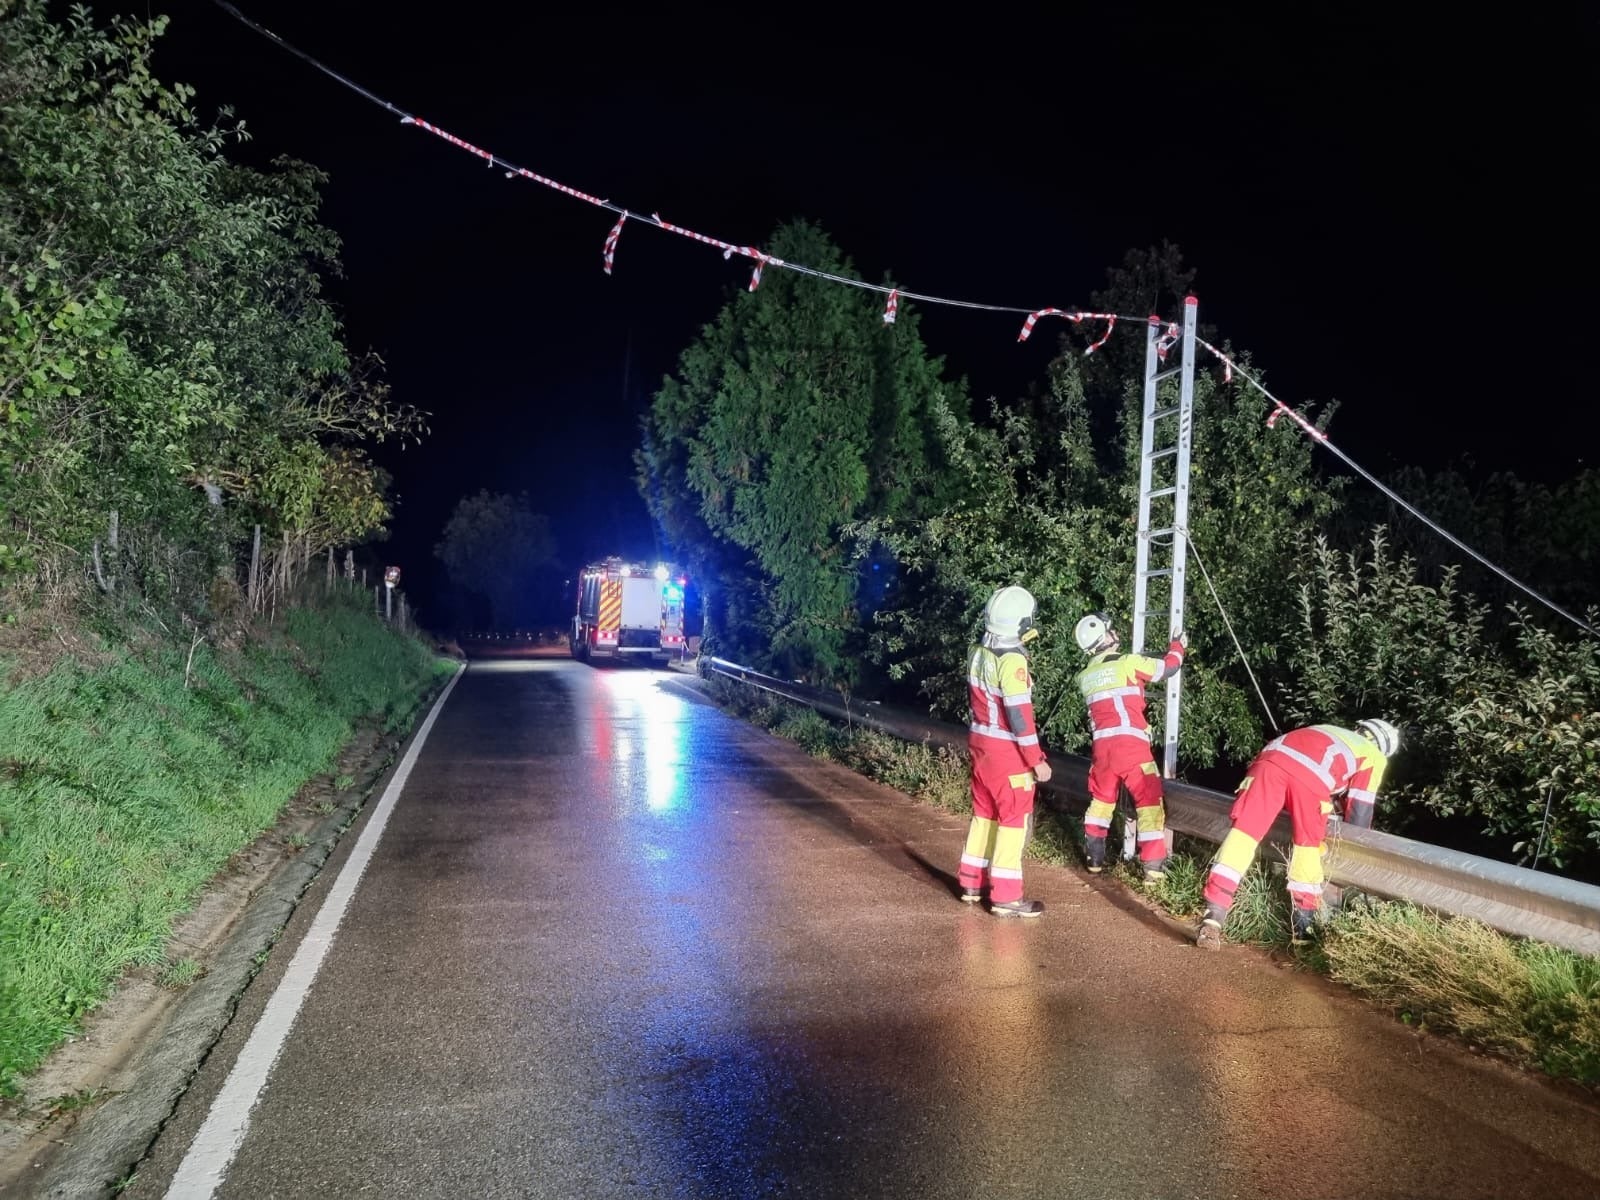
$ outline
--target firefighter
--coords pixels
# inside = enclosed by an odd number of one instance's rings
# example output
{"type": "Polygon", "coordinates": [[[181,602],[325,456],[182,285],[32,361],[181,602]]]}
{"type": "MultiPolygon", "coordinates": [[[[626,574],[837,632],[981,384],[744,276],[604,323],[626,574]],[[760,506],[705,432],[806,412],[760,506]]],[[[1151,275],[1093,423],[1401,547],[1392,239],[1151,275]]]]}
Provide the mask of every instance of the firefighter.
{"type": "Polygon", "coordinates": [[[1104,871],[1108,836],[1120,786],[1125,786],[1135,802],[1139,855],[1147,881],[1164,878],[1167,860],[1162,780],[1151,751],[1151,736],[1145,714],[1144,686],[1166,679],[1181,669],[1187,651],[1187,634],[1180,633],[1161,660],[1119,652],[1120,638],[1106,613],[1092,613],[1079,620],[1074,632],[1078,646],[1092,657],[1076,679],[1089,711],[1093,741],[1088,786],[1090,801],[1085,816],[1085,843],[1090,873],[1104,871]]]}
{"type": "Polygon", "coordinates": [[[1292,939],[1302,945],[1310,938],[1321,905],[1326,825],[1335,808],[1335,797],[1343,793],[1343,820],[1354,826],[1371,827],[1377,792],[1390,759],[1400,748],[1399,730],[1387,721],[1368,718],[1351,730],[1332,725],[1315,725],[1292,730],[1269,743],[1253,761],[1239,787],[1230,814],[1232,826],[1212,862],[1204,892],[1207,909],[1197,934],[1197,945],[1208,950],[1221,948],[1222,933],[1237,887],[1280,810],[1289,807],[1293,847],[1287,873],[1292,906],[1292,939]]]}
{"type": "Polygon", "coordinates": [[[1023,587],[1010,586],[995,591],[985,608],[985,633],[968,657],[968,674],[971,715],[969,738],[973,816],[958,873],[963,902],[979,903],[987,886],[992,914],[999,917],[1035,918],[1042,914],[1043,903],[1022,896],[1022,854],[1031,830],[1035,783],[1049,780],[1051,770],[1040,747],[1033,712],[1026,646],[1039,635],[1033,625],[1035,598],[1023,587]]]}

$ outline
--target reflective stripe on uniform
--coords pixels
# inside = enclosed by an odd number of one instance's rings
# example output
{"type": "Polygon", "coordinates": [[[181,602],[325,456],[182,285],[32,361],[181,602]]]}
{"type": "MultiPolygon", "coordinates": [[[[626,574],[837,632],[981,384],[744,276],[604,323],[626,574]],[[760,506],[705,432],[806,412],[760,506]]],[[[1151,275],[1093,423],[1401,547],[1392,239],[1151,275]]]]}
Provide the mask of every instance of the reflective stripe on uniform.
{"type": "Polygon", "coordinates": [[[1250,867],[1259,846],[1258,841],[1240,829],[1234,828],[1227,834],[1216,855],[1213,870],[1218,866],[1226,866],[1234,872],[1231,877],[1236,880],[1250,867]]]}
{"type": "Polygon", "coordinates": [[[1153,841],[1164,840],[1165,833],[1163,829],[1156,829],[1154,830],[1141,830],[1137,835],[1137,841],[1141,843],[1153,841]]]}
{"type": "Polygon", "coordinates": [[[1025,691],[1020,693],[1009,695],[1003,695],[1004,703],[1008,706],[1018,706],[1026,704],[1031,704],[1031,691],[1025,691]]]}
{"type": "Polygon", "coordinates": [[[1121,736],[1130,736],[1137,737],[1146,742],[1151,740],[1149,732],[1130,726],[1120,726],[1106,729],[1098,729],[1093,732],[1093,739],[1098,740],[1106,738],[1121,736]]]}
{"type": "Polygon", "coordinates": [[[971,732],[983,736],[991,737],[1001,740],[1014,742],[1018,740],[1015,734],[1008,729],[995,725],[984,725],[974,721],[969,726],[971,732]]]}
{"type": "Polygon", "coordinates": [[[1118,696],[1129,695],[1139,695],[1143,690],[1138,687],[1129,686],[1110,689],[1094,693],[1086,696],[1086,703],[1091,704],[1118,696]]]}
{"type": "Polygon", "coordinates": [[[1018,869],[994,867],[990,872],[991,876],[998,879],[1015,879],[1020,880],[1022,877],[1022,871],[1018,869]]]}
{"type": "Polygon", "coordinates": [[[1282,743],[1281,737],[1268,745],[1265,749],[1282,755],[1305,767],[1326,787],[1331,790],[1335,788],[1335,781],[1327,767],[1299,751],[1282,743]]]}
{"type": "Polygon", "coordinates": [[[1317,847],[1296,845],[1292,850],[1287,872],[1289,891],[1313,896],[1322,894],[1324,875],[1321,849],[1317,847]]]}
{"type": "Polygon", "coordinates": [[[966,865],[982,868],[988,866],[990,861],[987,857],[981,857],[967,853],[963,853],[959,861],[966,865]]]}
{"type": "Polygon", "coordinates": [[[1353,801],[1365,803],[1375,803],[1375,794],[1369,790],[1351,788],[1348,792],[1349,798],[1353,801]]]}
{"type": "Polygon", "coordinates": [[[1164,812],[1164,805],[1156,803],[1137,807],[1136,812],[1137,825],[1140,832],[1140,840],[1144,840],[1147,833],[1161,834],[1165,829],[1164,812]]]}
{"type": "Polygon", "coordinates": [[[1241,878],[1240,872],[1219,862],[1213,862],[1210,867],[1211,873],[1236,884],[1240,882],[1241,878]]]}
{"type": "Polygon", "coordinates": [[[1330,791],[1336,791],[1355,774],[1358,768],[1357,757],[1353,750],[1329,728],[1313,726],[1305,730],[1293,731],[1274,740],[1264,749],[1278,752],[1306,768],[1330,791]],[[1304,752],[1287,744],[1287,738],[1311,731],[1329,740],[1320,762],[1304,752]],[[1344,767],[1344,776],[1342,780],[1334,775],[1333,769],[1336,762],[1344,767]]]}

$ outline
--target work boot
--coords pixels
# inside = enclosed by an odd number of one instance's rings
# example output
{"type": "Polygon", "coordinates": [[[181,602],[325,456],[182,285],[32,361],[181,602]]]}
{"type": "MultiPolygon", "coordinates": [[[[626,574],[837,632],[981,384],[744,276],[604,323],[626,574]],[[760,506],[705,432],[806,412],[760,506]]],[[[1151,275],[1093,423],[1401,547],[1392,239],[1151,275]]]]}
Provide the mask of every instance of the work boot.
{"type": "Polygon", "coordinates": [[[981,902],[982,898],[982,890],[977,888],[963,887],[960,894],[960,898],[963,903],[973,904],[981,902]]]}
{"type": "Polygon", "coordinates": [[[1224,944],[1223,929],[1226,919],[1226,913],[1212,904],[1208,906],[1196,936],[1196,947],[1207,950],[1220,950],[1224,944]]]}
{"type": "Polygon", "coordinates": [[[1164,857],[1144,864],[1144,880],[1148,883],[1158,882],[1165,878],[1168,864],[1168,858],[1164,857]]]}
{"type": "Polygon", "coordinates": [[[1042,901],[1019,899],[1008,902],[991,904],[991,911],[994,916],[1001,917],[1035,918],[1041,916],[1043,911],[1042,901]]]}
{"type": "Polygon", "coordinates": [[[1314,910],[1295,908],[1292,912],[1292,944],[1299,946],[1311,944],[1316,939],[1316,914],[1314,910]]]}
{"type": "Polygon", "coordinates": [[[1086,849],[1089,872],[1095,874],[1103,873],[1105,867],[1107,837],[1086,836],[1086,849]]]}

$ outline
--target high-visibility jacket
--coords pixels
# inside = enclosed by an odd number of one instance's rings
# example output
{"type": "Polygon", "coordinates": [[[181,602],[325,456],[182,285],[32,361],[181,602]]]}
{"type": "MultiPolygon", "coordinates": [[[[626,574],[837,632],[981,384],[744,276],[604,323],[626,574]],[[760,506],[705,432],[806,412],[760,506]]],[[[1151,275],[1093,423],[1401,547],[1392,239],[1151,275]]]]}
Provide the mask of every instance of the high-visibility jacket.
{"type": "Polygon", "coordinates": [[[1094,740],[1126,736],[1136,737],[1148,743],[1151,738],[1145,712],[1144,685],[1164,680],[1181,668],[1184,658],[1183,644],[1174,638],[1163,660],[1132,654],[1124,654],[1114,650],[1104,652],[1091,658],[1088,665],[1076,678],[1088,707],[1094,740]]]}
{"type": "Polygon", "coordinates": [[[980,644],[970,653],[968,675],[971,716],[968,748],[980,754],[1002,754],[1013,749],[1024,767],[1030,769],[1044,759],[1035,725],[1031,691],[1031,678],[1026,658],[1017,648],[998,652],[980,644]]]}
{"type": "Polygon", "coordinates": [[[1270,757],[1279,767],[1300,778],[1312,779],[1332,797],[1344,792],[1343,818],[1349,825],[1371,827],[1377,793],[1388,765],[1388,759],[1367,739],[1352,731],[1332,725],[1315,725],[1290,731],[1266,745],[1260,757],[1270,757]]]}

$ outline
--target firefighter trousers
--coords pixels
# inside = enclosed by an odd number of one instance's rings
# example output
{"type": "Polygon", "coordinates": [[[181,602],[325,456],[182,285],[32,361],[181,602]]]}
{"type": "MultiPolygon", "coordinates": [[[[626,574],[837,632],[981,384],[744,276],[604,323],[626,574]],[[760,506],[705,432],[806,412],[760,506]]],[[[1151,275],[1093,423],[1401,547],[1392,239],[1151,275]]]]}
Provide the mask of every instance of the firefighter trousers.
{"type": "Polygon", "coordinates": [[[1287,874],[1292,903],[1297,909],[1315,911],[1320,908],[1324,878],[1322,861],[1328,814],[1332,808],[1328,790],[1296,764],[1283,765],[1276,754],[1270,752],[1257,757],[1237,791],[1231,814],[1232,827],[1213,860],[1204,891],[1205,901],[1225,913],[1231,908],[1239,882],[1250,866],[1261,843],[1281,810],[1288,806],[1291,822],[1293,847],[1287,874]]]}
{"type": "Polygon", "coordinates": [[[1095,740],[1088,779],[1090,801],[1084,819],[1085,836],[1089,838],[1106,838],[1111,827],[1120,786],[1125,786],[1134,800],[1138,830],[1137,838],[1140,860],[1146,863],[1157,862],[1167,857],[1162,781],[1148,742],[1136,736],[1123,735],[1095,740]]]}
{"type": "Polygon", "coordinates": [[[997,754],[972,750],[971,785],[973,801],[973,815],[958,874],[960,885],[970,889],[989,888],[991,903],[1001,904],[1022,898],[1022,854],[1031,830],[1034,795],[1034,776],[1015,751],[1009,748],[997,754]]]}

